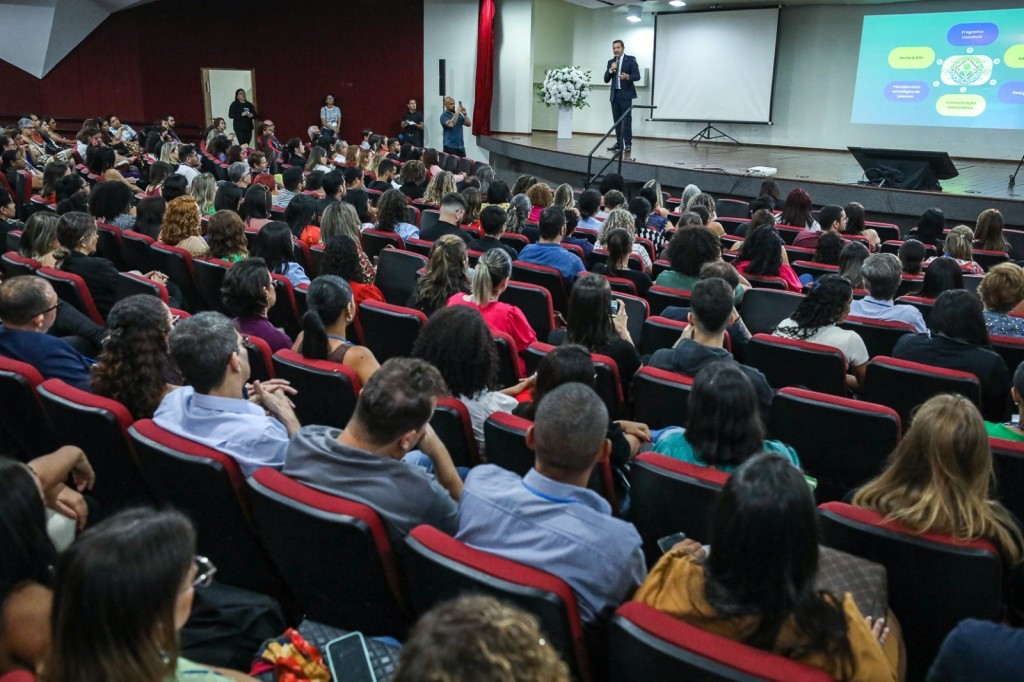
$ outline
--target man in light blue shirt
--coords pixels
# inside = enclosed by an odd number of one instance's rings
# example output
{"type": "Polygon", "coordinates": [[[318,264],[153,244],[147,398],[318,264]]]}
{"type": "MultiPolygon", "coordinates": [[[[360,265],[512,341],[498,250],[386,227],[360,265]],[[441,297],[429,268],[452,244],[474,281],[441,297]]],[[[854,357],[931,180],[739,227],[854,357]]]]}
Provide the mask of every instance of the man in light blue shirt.
{"type": "Polygon", "coordinates": [[[281,470],[290,438],[300,427],[287,395],[296,393],[284,379],[246,385],[250,374],[248,355],[241,337],[230,319],[216,312],[202,312],[175,325],[170,336],[170,352],[188,385],[174,390],[163,398],[152,419],[161,427],[178,435],[221,451],[235,459],[246,476],[263,466],[281,470]],[[243,388],[249,389],[249,400],[243,398],[243,388]]]}
{"type": "Polygon", "coordinates": [[[536,451],[534,468],[523,477],[494,465],[480,465],[471,470],[463,487],[456,538],[475,548],[543,570],[566,581],[576,595],[580,617],[585,624],[602,621],[633,593],[647,574],[639,533],[630,523],[612,517],[609,502],[586,486],[595,465],[609,456],[610,442],[606,439],[608,412],[593,388],[576,382],[560,386],[544,397],[537,409],[537,419],[526,435],[527,444],[536,451]]]}
{"type": "Polygon", "coordinates": [[[561,246],[561,242],[565,234],[566,221],[563,209],[559,206],[549,206],[542,211],[539,220],[540,239],[537,243],[528,245],[519,253],[519,260],[523,262],[552,267],[559,271],[568,289],[573,285],[579,273],[587,269],[579,257],[561,246]]]}
{"type": "Polygon", "coordinates": [[[893,300],[901,283],[902,267],[897,255],[889,253],[880,253],[869,256],[862,265],[861,274],[870,295],[852,302],[849,315],[876,320],[904,322],[913,326],[916,333],[928,334],[929,330],[919,310],[912,305],[895,304],[893,300]]]}

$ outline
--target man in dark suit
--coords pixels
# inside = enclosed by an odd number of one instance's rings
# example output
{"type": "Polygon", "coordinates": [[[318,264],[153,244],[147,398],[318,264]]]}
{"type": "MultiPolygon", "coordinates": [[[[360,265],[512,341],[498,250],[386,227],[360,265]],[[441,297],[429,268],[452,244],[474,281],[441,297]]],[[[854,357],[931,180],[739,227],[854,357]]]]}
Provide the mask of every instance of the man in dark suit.
{"type": "MultiPolygon", "coordinates": [[[[610,98],[613,120],[618,120],[629,108],[637,96],[635,84],[641,78],[636,57],[624,54],[624,43],[620,40],[615,40],[612,45],[614,57],[608,61],[604,75],[604,83],[610,83],[610,98]]],[[[630,112],[616,128],[616,144],[609,148],[610,151],[631,150],[632,134],[632,116],[630,112]]]]}

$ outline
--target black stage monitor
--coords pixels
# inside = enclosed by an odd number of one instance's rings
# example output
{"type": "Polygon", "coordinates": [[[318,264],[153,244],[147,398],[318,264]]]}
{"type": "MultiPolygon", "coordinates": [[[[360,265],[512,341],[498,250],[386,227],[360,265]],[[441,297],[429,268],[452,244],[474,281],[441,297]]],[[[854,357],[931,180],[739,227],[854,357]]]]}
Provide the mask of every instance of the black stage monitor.
{"type": "Polygon", "coordinates": [[[955,177],[959,174],[948,154],[944,152],[848,147],[848,149],[860,165],[869,181],[888,187],[903,189],[926,190],[942,190],[937,180],[943,180],[955,177]]]}

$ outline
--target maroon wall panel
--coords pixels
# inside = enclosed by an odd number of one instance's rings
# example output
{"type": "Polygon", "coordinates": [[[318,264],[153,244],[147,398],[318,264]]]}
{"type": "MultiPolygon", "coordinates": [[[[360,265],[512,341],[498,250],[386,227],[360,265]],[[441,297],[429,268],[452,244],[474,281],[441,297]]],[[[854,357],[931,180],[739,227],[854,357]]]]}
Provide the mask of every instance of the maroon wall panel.
{"type": "Polygon", "coordinates": [[[317,123],[324,93],[334,93],[342,110],[342,135],[352,142],[365,126],[386,134],[395,134],[404,103],[411,96],[422,102],[423,0],[367,0],[279,2],[232,0],[161,0],[111,16],[41,80],[0,60],[0,110],[10,115],[29,110],[59,116],[96,116],[114,112],[127,120],[150,120],[169,112],[182,124],[204,125],[201,68],[255,69],[256,102],[261,116],[274,117],[279,138],[305,135],[306,126],[317,123]]]}

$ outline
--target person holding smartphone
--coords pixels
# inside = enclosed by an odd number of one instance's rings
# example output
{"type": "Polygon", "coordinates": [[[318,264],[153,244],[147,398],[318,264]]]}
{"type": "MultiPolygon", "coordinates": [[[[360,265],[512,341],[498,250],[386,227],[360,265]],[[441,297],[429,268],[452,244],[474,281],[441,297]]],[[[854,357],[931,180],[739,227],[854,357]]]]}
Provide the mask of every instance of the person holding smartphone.
{"type": "Polygon", "coordinates": [[[471,121],[463,104],[459,100],[457,110],[454,98],[447,96],[443,100],[444,110],[440,118],[440,122],[443,128],[443,149],[445,153],[462,157],[466,156],[466,151],[462,128],[471,126],[471,121]]]}

